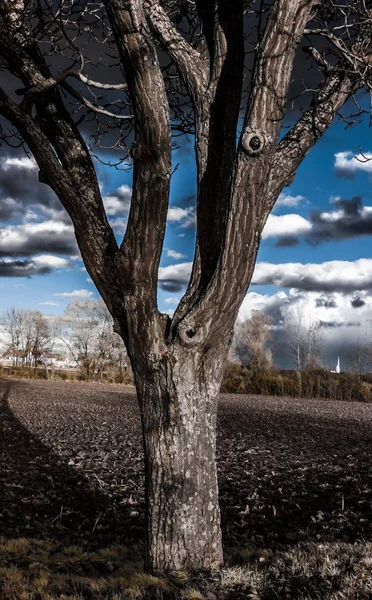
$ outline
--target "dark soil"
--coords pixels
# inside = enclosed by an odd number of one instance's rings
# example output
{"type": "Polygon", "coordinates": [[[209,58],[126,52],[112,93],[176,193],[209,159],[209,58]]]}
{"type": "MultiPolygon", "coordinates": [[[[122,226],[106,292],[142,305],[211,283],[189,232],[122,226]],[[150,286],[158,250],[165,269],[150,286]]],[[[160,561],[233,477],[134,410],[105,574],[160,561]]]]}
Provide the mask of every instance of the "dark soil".
{"type": "MultiPolygon", "coordinates": [[[[54,540],[68,544],[78,543],[90,549],[120,543],[141,554],[144,534],[144,495],[140,422],[134,391],[123,386],[72,383],[1,380],[0,386],[0,535],[9,538],[28,537],[54,540]]],[[[219,434],[218,451],[220,475],[220,496],[225,547],[232,560],[247,545],[273,549],[308,542],[372,540],[372,405],[355,403],[222,395],[219,408],[219,434]]]]}

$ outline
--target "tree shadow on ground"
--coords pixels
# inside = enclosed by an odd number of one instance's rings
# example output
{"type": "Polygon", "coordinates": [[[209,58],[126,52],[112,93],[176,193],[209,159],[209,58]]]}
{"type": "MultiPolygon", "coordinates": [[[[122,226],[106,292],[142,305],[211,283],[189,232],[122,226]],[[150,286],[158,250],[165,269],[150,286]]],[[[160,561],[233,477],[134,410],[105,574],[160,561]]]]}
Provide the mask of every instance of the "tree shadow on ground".
{"type": "MultiPolygon", "coordinates": [[[[137,545],[142,543],[142,532],[132,531],[131,521],[128,517],[129,507],[125,507],[119,512],[112,506],[109,498],[92,487],[88,478],[68,464],[66,457],[60,457],[28,430],[16,416],[9,403],[9,398],[13,386],[12,382],[0,380],[0,535],[7,538],[25,537],[58,541],[65,545],[76,544],[93,548],[118,543],[140,550],[137,545]]],[[[18,389],[23,383],[17,380],[16,385],[18,389]]]]}

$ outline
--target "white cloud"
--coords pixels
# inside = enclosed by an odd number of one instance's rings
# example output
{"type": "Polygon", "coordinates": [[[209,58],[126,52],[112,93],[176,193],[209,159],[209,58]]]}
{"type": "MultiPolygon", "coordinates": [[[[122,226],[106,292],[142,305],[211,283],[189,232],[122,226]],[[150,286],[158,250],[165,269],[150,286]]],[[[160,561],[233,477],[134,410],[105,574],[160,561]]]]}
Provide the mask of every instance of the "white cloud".
{"type": "Polygon", "coordinates": [[[186,255],[170,249],[167,249],[167,256],[173,258],[177,260],[179,260],[183,258],[186,258],[186,255]]]}
{"type": "Polygon", "coordinates": [[[92,279],[89,277],[87,277],[86,280],[87,282],[93,284],[94,283],[92,279]]]}
{"type": "Polygon", "coordinates": [[[187,210],[180,207],[170,207],[168,210],[168,214],[167,218],[168,222],[177,222],[181,221],[188,216],[188,214],[187,210]]]}
{"type": "Polygon", "coordinates": [[[104,206],[106,211],[107,215],[112,216],[117,214],[121,212],[123,212],[123,205],[119,198],[115,196],[104,196],[103,199],[104,206]]]}
{"type": "Polygon", "coordinates": [[[27,223],[19,225],[11,225],[1,228],[0,233],[0,255],[4,256],[13,254],[26,255],[40,253],[49,249],[58,253],[67,254],[76,246],[75,238],[72,226],[62,222],[48,220],[42,223],[27,223]]]}
{"type": "MultiPolygon", "coordinates": [[[[344,208],[340,210],[320,213],[320,218],[329,222],[333,222],[344,218],[348,215],[344,208]]],[[[372,206],[361,206],[361,208],[357,215],[361,218],[368,217],[372,211],[372,206]]]]}
{"type": "Polygon", "coordinates": [[[130,205],[131,196],[132,190],[128,185],[122,185],[112,194],[107,195],[103,196],[103,202],[106,212],[107,216],[114,216],[128,212],[130,205]]]}
{"type": "Polygon", "coordinates": [[[312,228],[312,224],[303,217],[297,214],[287,214],[279,216],[270,214],[263,230],[262,237],[264,239],[281,236],[296,236],[310,232],[312,228]]]}
{"type": "Polygon", "coordinates": [[[351,175],[358,171],[363,171],[368,173],[372,173],[372,152],[366,152],[355,156],[353,152],[349,151],[344,151],[335,154],[335,169],[346,176],[351,175]]]}
{"type": "Polygon", "coordinates": [[[13,168],[20,170],[24,169],[31,170],[37,169],[36,161],[32,158],[23,157],[21,158],[12,157],[8,157],[3,161],[1,162],[1,166],[2,170],[7,171],[13,168]]]}
{"type": "Polygon", "coordinates": [[[177,206],[173,206],[168,209],[167,221],[170,223],[179,223],[181,227],[185,228],[194,227],[196,222],[195,211],[194,207],[190,206],[185,209],[177,206]]]}
{"type": "Polygon", "coordinates": [[[30,258],[23,259],[15,258],[6,258],[0,259],[0,277],[31,277],[35,275],[44,275],[51,272],[57,268],[66,268],[70,264],[68,260],[52,255],[40,255],[30,258]]]}
{"type": "Polygon", "coordinates": [[[114,230],[116,234],[122,234],[125,232],[127,224],[127,218],[125,217],[116,217],[118,218],[110,219],[109,221],[111,226],[114,230]]]}
{"type": "Polygon", "coordinates": [[[59,306],[58,303],[51,301],[47,301],[43,302],[39,302],[38,304],[40,305],[53,306],[59,306]]]}
{"type": "Polygon", "coordinates": [[[251,318],[253,310],[259,310],[269,314],[275,309],[280,308],[288,303],[289,299],[287,293],[280,291],[272,295],[259,294],[254,292],[248,292],[244,299],[239,311],[239,319],[243,320],[251,318]]]}
{"type": "Polygon", "coordinates": [[[244,299],[239,314],[239,319],[243,320],[251,317],[252,310],[260,310],[272,317],[275,329],[282,330],[284,337],[277,338],[280,342],[280,353],[277,357],[277,361],[281,363],[283,351],[285,355],[285,331],[287,324],[293,320],[297,321],[299,317],[306,322],[321,323],[324,341],[324,349],[333,356],[340,355],[343,368],[346,368],[347,356],[350,345],[357,341],[370,343],[372,331],[372,296],[365,292],[349,295],[337,292],[329,294],[325,294],[321,292],[305,292],[297,290],[290,290],[286,292],[281,291],[271,296],[249,292],[244,299]]]}
{"type": "Polygon", "coordinates": [[[284,192],[281,192],[275,204],[276,207],[280,206],[289,207],[297,206],[304,200],[305,200],[304,196],[300,195],[293,196],[284,192]]]}
{"type": "Polygon", "coordinates": [[[176,297],[169,297],[164,300],[165,305],[166,304],[171,304],[178,305],[180,298],[176,297]]]}
{"type": "Polygon", "coordinates": [[[81,289],[79,290],[75,290],[71,292],[56,293],[52,296],[67,298],[89,298],[93,296],[94,292],[86,290],[87,289],[81,289]]]}
{"type": "Polygon", "coordinates": [[[63,258],[51,255],[42,255],[32,258],[33,262],[37,265],[43,265],[54,268],[61,268],[69,266],[69,261],[63,258]]]}
{"type": "Polygon", "coordinates": [[[264,285],[268,284],[286,288],[294,288],[307,291],[316,291],[350,293],[360,290],[372,289],[372,259],[360,259],[353,262],[345,261],[331,261],[318,264],[287,263],[275,264],[263,262],[257,263],[251,283],[264,285]]]}
{"type": "Polygon", "coordinates": [[[159,281],[163,281],[174,280],[184,284],[188,283],[191,273],[192,266],[192,262],[188,262],[175,265],[171,265],[164,267],[159,268],[159,281]]]}

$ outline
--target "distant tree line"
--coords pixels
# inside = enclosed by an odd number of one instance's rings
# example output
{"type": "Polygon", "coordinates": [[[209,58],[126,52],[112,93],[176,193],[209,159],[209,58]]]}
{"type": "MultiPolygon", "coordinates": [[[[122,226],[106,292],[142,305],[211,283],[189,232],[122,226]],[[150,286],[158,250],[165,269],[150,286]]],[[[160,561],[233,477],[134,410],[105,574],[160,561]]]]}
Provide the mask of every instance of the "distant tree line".
{"type": "Polygon", "coordinates": [[[114,333],[112,319],[107,309],[102,301],[76,300],[68,304],[62,316],[45,315],[38,311],[14,307],[5,310],[0,316],[0,340],[3,352],[3,364],[7,359],[11,359],[11,370],[20,373],[26,369],[28,375],[35,374],[53,378],[64,354],[68,356],[66,367],[74,367],[79,377],[87,381],[107,379],[111,381],[126,382],[132,378],[125,346],[120,336],[114,333]]]}
{"type": "Polygon", "coordinates": [[[237,323],[221,390],[228,393],[247,393],[285,396],[368,401],[372,401],[372,342],[366,338],[364,342],[359,339],[348,345],[345,349],[343,357],[343,373],[339,374],[326,368],[324,357],[326,345],[325,329],[322,324],[300,310],[296,310],[285,319],[281,334],[282,341],[279,348],[274,341],[276,329],[270,317],[261,311],[253,310],[250,318],[237,323]],[[280,370],[275,364],[275,357],[281,358],[283,352],[292,361],[292,369],[280,370]]]}
{"type": "Polygon", "coordinates": [[[283,352],[290,358],[293,368],[299,371],[306,371],[324,368],[324,332],[320,322],[298,310],[285,319],[284,328],[284,341],[279,347],[275,347],[273,339],[274,328],[271,317],[258,310],[252,310],[251,318],[236,323],[234,339],[229,357],[230,362],[239,363],[243,366],[254,371],[267,372],[274,368],[276,354],[280,356],[283,352]]]}
{"type": "MultiPolygon", "coordinates": [[[[70,366],[70,378],[78,377],[86,381],[105,380],[116,382],[128,382],[133,380],[126,350],[121,337],[114,332],[112,319],[103,301],[75,300],[68,305],[62,316],[46,315],[34,310],[12,307],[0,314],[0,346],[4,353],[3,358],[12,357],[11,370],[20,374],[26,370],[26,374],[51,378],[58,375],[61,355],[68,355],[70,359],[66,367],[70,366]]],[[[325,331],[320,322],[298,310],[284,320],[284,339],[279,348],[275,341],[275,328],[271,317],[258,310],[253,310],[250,318],[237,322],[222,389],[230,392],[243,391],[254,393],[266,393],[294,395],[325,395],[331,397],[335,395],[333,382],[325,391],[320,383],[328,379],[329,370],[325,368],[324,353],[326,342],[325,331]],[[293,370],[280,371],[276,363],[284,352],[290,359],[293,370]]],[[[345,350],[343,361],[344,369],[356,376],[361,384],[363,375],[372,372],[372,341],[358,339],[345,350]]]]}

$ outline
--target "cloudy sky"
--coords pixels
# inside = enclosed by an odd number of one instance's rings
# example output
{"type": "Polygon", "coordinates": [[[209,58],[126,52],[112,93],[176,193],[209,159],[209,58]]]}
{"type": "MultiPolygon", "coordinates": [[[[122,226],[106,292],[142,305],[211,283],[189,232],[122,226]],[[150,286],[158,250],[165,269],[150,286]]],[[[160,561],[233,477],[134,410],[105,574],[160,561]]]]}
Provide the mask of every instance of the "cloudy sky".
{"type": "MultiPolygon", "coordinates": [[[[372,171],[372,142],[368,123],[346,128],[341,124],[333,126],[311,152],[301,166],[293,184],[282,193],[265,228],[253,281],[240,313],[241,318],[248,317],[252,309],[260,309],[271,315],[276,326],[280,327],[291,314],[299,309],[313,320],[321,322],[331,349],[328,357],[331,363],[348,341],[365,337],[372,328],[372,197],[371,193],[372,171]]],[[[83,266],[75,241],[71,222],[51,190],[38,182],[38,171],[32,159],[3,146],[0,157],[0,311],[12,305],[42,310],[49,314],[60,314],[73,298],[99,298],[96,290],[83,266]]],[[[195,229],[195,169],[192,147],[191,143],[174,152],[174,164],[180,164],[173,176],[167,231],[159,276],[159,308],[168,312],[173,311],[187,284],[193,256],[195,229]]],[[[118,238],[124,234],[131,194],[131,173],[96,164],[107,213],[118,238]]]]}

